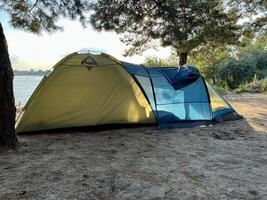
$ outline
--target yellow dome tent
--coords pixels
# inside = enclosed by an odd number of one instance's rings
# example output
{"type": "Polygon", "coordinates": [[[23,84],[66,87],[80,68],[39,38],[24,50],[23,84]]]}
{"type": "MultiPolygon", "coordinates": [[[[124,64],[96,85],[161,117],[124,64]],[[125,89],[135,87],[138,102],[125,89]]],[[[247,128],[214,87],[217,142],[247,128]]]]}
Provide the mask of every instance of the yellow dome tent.
{"type": "Polygon", "coordinates": [[[150,106],[139,87],[131,76],[123,67],[120,62],[108,55],[103,53],[99,54],[87,53],[82,54],[78,53],[73,53],[62,60],[53,67],[53,71],[43,79],[25,106],[23,113],[16,129],[19,132],[31,131],[69,127],[90,126],[95,125],[119,123],[123,124],[134,123],[155,123],[155,118],[150,106]]]}

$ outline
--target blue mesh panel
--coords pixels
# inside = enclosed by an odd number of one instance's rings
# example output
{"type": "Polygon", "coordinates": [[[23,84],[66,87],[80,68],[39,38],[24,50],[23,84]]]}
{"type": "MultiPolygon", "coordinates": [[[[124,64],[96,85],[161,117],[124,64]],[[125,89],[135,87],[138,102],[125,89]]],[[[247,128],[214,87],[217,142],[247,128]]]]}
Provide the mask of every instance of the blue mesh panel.
{"type": "Polygon", "coordinates": [[[154,99],[153,91],[150,78],[147,71],[145,67],[139,65],[135,65],[130,63],[123,62],[124,67],[126,67],[127,71],[135,77],[141,86],[143,90],[146,93],[144,94],[148,99],[148,100],[156,118],[157,118],[156,107],[154,99]]]}
{"type": "Polygon", "coordinates": [[[152,79],[156,96],[156,103],[158,112],[159,122],[173,122],[183,120],[210,120],[211,116],[210,107],[206,90],[205,86],[201,77],[191,84],[176,91],[168,81],[164,75],[154,68],[148,68],[149,72],[152,79]]]}
{"type": "Polygon", "coordinates": [[[209,105],[208,103],[179,103],[179,104],[159,105],[157,106],[158,112],[159,121],[162,123],[171,122],[176,122],[182,120],[210,120],[209,105]]]}
{"type": "Polygon", "coordinates": [[[155,115],[155,117],[157,116],[155,103],[154,99],[153,92],[151,84],[150,79],[149,77],[145,77],[137,75],[135,75],[136,79],[138,80],[141,85],[141,86],[146,94],[147,97],[149,101],[151,107],[155,115]]]}

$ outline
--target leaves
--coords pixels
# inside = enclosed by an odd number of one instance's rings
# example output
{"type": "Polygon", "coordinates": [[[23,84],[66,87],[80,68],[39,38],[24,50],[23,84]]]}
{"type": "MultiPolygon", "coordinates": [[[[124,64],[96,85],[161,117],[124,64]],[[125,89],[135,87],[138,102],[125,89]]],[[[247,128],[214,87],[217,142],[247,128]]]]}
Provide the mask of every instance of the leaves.
{"type": "Polygon", "coordinates": [[[126,45],[131,47],[126,52],[127,55],[140,54],[151,45],[148,44],[159,38],[162,46],[171,46],[175,48],[178,53],[190,52],[193,49],[210,41],[215,41],[218,43],[236,43],[238,36],[238,26],[236,25],[237,17],[232,9],[227,13],[219,0],[192,0],[188,1],[166,0],[106,0],[99,0],[90,4],[90,6],[93,12],[90,18],[90,22],[95,29],[99,31],[114,31],[123,35],[122,40],[126,45]]]}
{"type": "Polygon", "coordinates": [[[166,59],[162,59],[155,57],[149,57],[145,59],[144,65],[147,66],[154,66],[171,67],[178,66],[178,61],[176,53],[173,51],[171,55],[167,58],[166,59]]]}
{"type": "Polygon", "coordinates": [[[217,73],[220,85],[233,89],[237,88],[239,85],[252,81],[255,73],[256,68],[255,64],[252,59],[237,60],[233,58],[231,58],[225,62],[221,63],[218,69],[217,73]]]}
{"type": "Polygon", "coordinates": [[[11,25],[17,28],[21,29],[35,33],[39,33],[43,30],[50,32],[63,29],[59,26],[56,23],[59,17],[64,17],[72,19],[78,19],[85,27],[86,23],[86,15],[89,11],[89,5],[88,1],[84,0],[38,0],[32,1],[28,0],[2,0],[3,2],[0,7],[9,13],[11,17],[11,22],[10,20],[11,25]]]}
{"type": "Polygon", "coordinates": [[[243,22],[243,26],[242,28],[243,34],[246,34],[246,32],[251,32],[255,33],[260,32],[266,32],[267,26],[267,0],[228,0],[228,6],[231,8],[236,10],[239,16],[240,20],[241,21],[245,21],[243,22]]]}
{"type": "Polygon", "coordinates": [[[228,45],[222,45],[210,42],[209,43],[203,46],[198,47],[196,50],[192,51],[190,58],[190,62],[195,65],[199,68],[202,74],[207,80],[212,81],[213,84],[216,84],[216,74],[220,63],[231,57],[230,56],[229,52],[230,52],[228,45]]]}

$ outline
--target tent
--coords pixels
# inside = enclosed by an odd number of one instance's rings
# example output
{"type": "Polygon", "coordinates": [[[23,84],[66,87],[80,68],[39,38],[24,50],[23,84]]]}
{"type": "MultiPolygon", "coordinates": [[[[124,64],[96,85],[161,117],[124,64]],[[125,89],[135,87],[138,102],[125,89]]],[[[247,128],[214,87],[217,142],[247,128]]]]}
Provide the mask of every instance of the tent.
{"type": "Polygon", "coordinates": [[[45,76],[31,96],[24,108],[17,122],[16,132],[27,132],[52,129],[75,127],[85,127],[117,124],[124,125],[130,124],[141,125],[151,124],[157,125],[161,128],[190,127],[198,125],[207,124],[220,123],[224,121],[237,118],[238,115],[232,107],[222,98],[213,89],[203,78],[195,67],[191,66],[177,67],[147,67],[119,61],[111,56],[104,53],[82,52],[76,52],[67,56],[57,63],[49,74],[45,76]]]}

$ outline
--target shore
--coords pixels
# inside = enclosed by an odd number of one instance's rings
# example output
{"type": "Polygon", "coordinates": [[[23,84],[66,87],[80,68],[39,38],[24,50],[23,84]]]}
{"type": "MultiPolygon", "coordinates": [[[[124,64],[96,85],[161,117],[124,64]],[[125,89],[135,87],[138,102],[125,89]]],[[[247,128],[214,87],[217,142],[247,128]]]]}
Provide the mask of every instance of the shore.
{"type": "Polygon", "coordinates": [[[36,200],[43,199],[130,199],[214,199],[218,200],[233,199],[267,199],[267,93],[244,93],[242,94],[229,94],[224,96],[244,119],[230,122],[215,126],[165,130],[158,130],[154,127],[127,129],[109,130],[98,132],[55,133],[30,135],[20,135],[19,139],[22,145],[19,149],[6,152],[0,152],[0,200],[15,199],[32,199],[36,200]]]}

